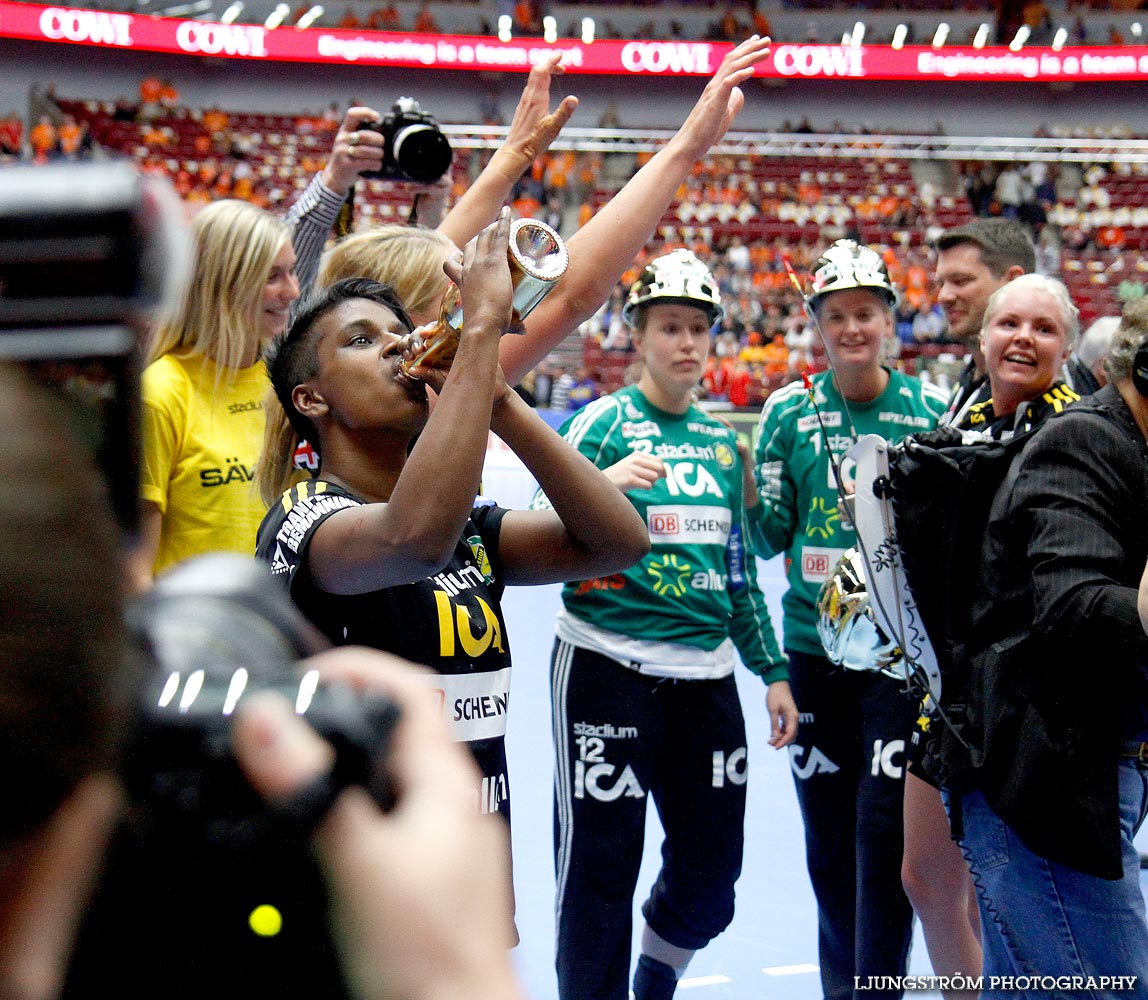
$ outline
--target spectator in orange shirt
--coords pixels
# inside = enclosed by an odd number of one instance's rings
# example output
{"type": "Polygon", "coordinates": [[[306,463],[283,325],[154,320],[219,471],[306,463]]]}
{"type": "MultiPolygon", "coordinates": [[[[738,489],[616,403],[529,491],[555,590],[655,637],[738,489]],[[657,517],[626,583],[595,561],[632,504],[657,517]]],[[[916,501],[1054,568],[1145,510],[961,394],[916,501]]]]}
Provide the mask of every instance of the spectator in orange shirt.
{"type": "Polygon", "coordinates": [[[23,133],[24,129],[22,120],[16,113],[10,113],[0,121],[0,159],[18,158],[22,155],[23,133]]]}
{"type": "Polygon", "coordinates": [[[338,25],[339,29],[350,30],[354,30],[361,27],[361,23],[359,19],[352,8],[348,7],[345,12],[338,25]]]}
{"type": "Polygon", "coordinates": [[[158,105],[160,101],[163,89],[163,85],[159,78],[153,75],[143,79],[140,84],[140,94],[141,104],[146,105],[158,105]]]}
{"type": "Polygon", "coordinates": [[[162,84],[159,98],[159,102],[162,107],[166,109],[173,109],[179,106],[180,100],[179,91],[170,79],[165,79],[162,84]]]}
{"type": "Polygon", "coordinates": [[[751,17],[755,33],[763,37],[772,36],[772,31],[770,22],[767,16],[757,6],[756,0],[751,3],[752,8],[751,17]]]}
{"type": "Polygon", "coordinates": [[[202,124],[207,131],[212,134],[220,133],[226,131],[229,125],[229,115],[217,106],[213,106],[204,112],[202,118],[202,124]]]}
{"type": "Polygon", "coordinates": [[[764,371],[767,377],[783,377],[788,370],[789,358],[789,351],[782,334],[776,334],[769,343],[762,348],[762,356],[764,371]]]}
{"type": "Polygon", "coordinates": [[[1110,225],[1101,227],[1096,233],[1095,242],[1100,248],[1122,250],[1126,242],[1126,234],[1122,227],[1110,225]]]}
{"type": "Polygon", "coordinates": [[[799,200],[804,204],[811,206],[818,204],[821,200],[822,196],[821,188],[815,182],[810,182],[802,181],[798,187],[798,192],[799,200]]]}
{"type": "Polygon", "coordinates": [[[393,1],[394,0],[390,0],[382,10],[381,15],[381,21],[383,26],[383,30],[399,30],[401,27],[401,22],[400,15],[393,1]]]}
{"type": "Polygon", "coordinates": [[[147,147],[156,148],[163,147],[169,145],[170,137],[164,129],[153,126],[148,126],[144,131],[142,135],[142,140],[147,147]]]}
{"type": "Polygon", "coordinates": [[[514,213],[515,218],[533,218],[541,207],[541,203],[527,192],[523,192],[512,202],[511,207],[514,213]]]}
{"type": "Polygon", "coordinates": [[[44,162],[57,153],[58,132],[47,114],[40,116],[37,125],[32,128],[29,138],[33,153],[33,158],[38,162],[44,162]]]}
{"type": "Polygon", "coordinates": [[[70,114],[66,114],[57,131],[57,142],[58,150],[63,157],[75,158],[78,154],[83,133],[75,118],[70,114]]]}
{"type": "Polygon", "coordinates": [[[414,24],[414,29],[417,32],[428,33],[438,33],[440,29],[435,18],[429,8],[429,3],[425,0],[424,1],[417,12],[414,24]]]}
{"type": "Polygon", "coordinates": [[[727,6],[721,19],[719,29],[721,39],[727,41],[735,41],[741,34],[741,27],[736,17],[731,8],[727,6]]]}
{"type": "Polygon", "coordinates": [[[537,35],[542,33],[542,27],[540,5],[536,0],[518,0],[514,8],[514,19],[516,31],[523,34],[537,35]]]}

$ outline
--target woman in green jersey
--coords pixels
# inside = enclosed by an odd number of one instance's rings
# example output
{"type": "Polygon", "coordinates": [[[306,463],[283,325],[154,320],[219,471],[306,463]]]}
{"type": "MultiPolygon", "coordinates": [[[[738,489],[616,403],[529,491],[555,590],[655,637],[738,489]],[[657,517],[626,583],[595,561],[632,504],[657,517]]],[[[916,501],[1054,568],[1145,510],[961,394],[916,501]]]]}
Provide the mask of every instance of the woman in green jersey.
{"type": "Polygon", "coordinates": [[[553,721],[556,751],[557,966],[562,1000],[626,1000],[629,986],[633,901],[643,849],[647,795],[652,796],[666,834],[662,870],[642,910],[646,920],[632,991],[637,1000],[669,998],[693,953],[726,928],[734,912],[734,884],[741,868],[746,771],[746,733],[733,675],[735,645],[744,663],[766,683],[773,747],[788,745],[796,735],[797,717],[785,667],[745,544],[742,475],[735,431],[697,407],[692,393],[704,371],[713,326],[723,314],[714,277],[692,253],[680,249],[650,262],[631,290],[624,314],[643,368],[639,382],[589,404],[564,425],[564,436],[624,491],[648,525],[652,552],[627,571],[566,585],[552,662],[553,721]]]}
{"type": "MultiPolygon", "coordinates": [[[[749,527],[762,557],[785,552],[789,588],[783,599],[784,639],[795,696],[802,711],[802,747],[794,747],[790,757],[805,828],[807,863],[818,904],[821,978],[825,1000],[853,998],[855,977],[905,974],[913,914],[901,885],[902,807],[905,737],[918,710],[897,681],[880,673],[847,671],[829,662],[818,636],[816,603],[820,587],[857,536],[839,506],[839,477],[849,480],[844,454],[858,435],[877,434],[890,440],[933,428],[947,401],[939,391],[882,364],[885,341],[892,337],[896,294],[881,256],[869,248],[844,239],[834,244],[814,265],[809,305],[825,339],[831,367],[804,385],[799,381],[773,392],[763,409],[755,456],[757,497],[750,498],[749,527]]],[[[894,989],[873,996],[900,996],[894,989]]]]}

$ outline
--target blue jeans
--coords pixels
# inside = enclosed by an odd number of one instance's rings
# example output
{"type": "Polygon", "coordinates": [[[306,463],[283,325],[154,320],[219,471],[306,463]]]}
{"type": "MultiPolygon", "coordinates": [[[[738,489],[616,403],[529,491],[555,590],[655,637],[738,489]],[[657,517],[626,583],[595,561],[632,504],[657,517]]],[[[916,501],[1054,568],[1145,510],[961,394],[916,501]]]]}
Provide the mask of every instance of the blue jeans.
{"type": "Polygon", "coordinates": [[[1070,997],[1148,997],[1148,925],[1140,882],[1139,855],[1132,838],[1148,812],[1148,774],[1133,760],[1121,760],[1118,765],[1124,877],[1113,882],[1046,860],[1027,849],[1011,827],[991,809],[980,791],[966,794],[962,802],[965,837],[960,843],[973,873],[981,914],[984,955],[984,997],[998,996],[1043,998],[1070,997]],[[993,977],[1137,977],[1134,988],[1088,990],[1049,988],[1049,979],[1031,991],[990,989],[993,977]]]}

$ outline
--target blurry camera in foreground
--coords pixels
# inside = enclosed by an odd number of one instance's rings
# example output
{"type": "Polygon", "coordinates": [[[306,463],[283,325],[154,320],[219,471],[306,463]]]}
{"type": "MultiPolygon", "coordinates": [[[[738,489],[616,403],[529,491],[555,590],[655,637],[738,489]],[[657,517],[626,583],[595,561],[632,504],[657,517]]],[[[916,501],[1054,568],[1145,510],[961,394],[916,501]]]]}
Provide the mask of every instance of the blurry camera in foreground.
{"type": "Polygon", "coordinates": [[[384,158],[380,171],[363,171],[360,176],[373,179],[404,180],[425,184],[437,182],[449,170],[453,156],[452,148],[433,116],[424,112],[416,100],[409,97],[400,97],[394,104],[391,111],[376,123],[363,123],[358,128],[379,132],[384,138],[384,158]]]}
{"type": "Polygon", "coordinates": [[[64,996],[90,996],[113,985],[116,995],[155,996],[183,998],[345,998],[347,993],[327,925],[327,899],[321,874],[310,852],[310,835],[339,791],[352,784],[365,788],[383,809],[395,800],[385,764],[398,709],[385,697],[360,694],[341,684],[325,684],[295,663],[327,647],[326,641],[300,614],[260,562],[223,552],[190,560],[165,575],[129,609],[129,625],[145,666],[136,727],[128,742],[121,773],[128,799],[126,815],[113,840],[102,880],[80,933],[64,996]],[[268,805],[250,788],[231,751],[231,718],[246,697],[265,690],[280,694],[336,749],[334,769],[290,800],[268,805]]]}
{"type": "MultiPolygon", "coordinates": [[[[127,793],[126,816],[113,837],[100,884],[82,923],[63,995],[186,998],[344,998],[346,993],[327,926],[326,890],[310,849],[310,833],[339,789],[353,784],[365,787],[384,808],[391,802],[385,764],[395,712],[387,702],[364,697],[299,672],[295,662],[326,646],[256,560],[220,555],[189,563],[169,574],[127,610],[136,685],[120,777],[127,793]],[[336,750],[332,772],[287,802],[267,805],[250,789],[230,751],[230,715],[253,690],[279,691],[336,750]]],[[[0,170],[0,363],[18,363],[54,393],[75,437],[99,465],[126,541],[136,529],[139,486],[139,341],[156,312],[181,294],[189,270],[190,242],[179,202],[167,181],[142,176],[127,162],[18,166],[0,170]]],[[[84,510],[76,510],[75,532],[91,530],[84,510]]],[[[125,583],[109,565],[106,586],[115,590],[125,583]]]]}
{"type": "Polygon", "coordinates": [[[178,296],[189,272],[189,241],[177,197],[165,180],[143,176],[125,162],[5,167],[0,176],[0,362],[23,362],[35,379],[60,392],[61,406],[70,415],[73,432],[92,451],[107,483],[114,514],[128,536],[136,531],[139,457],[138,343],[153,313],[178,296]]]}

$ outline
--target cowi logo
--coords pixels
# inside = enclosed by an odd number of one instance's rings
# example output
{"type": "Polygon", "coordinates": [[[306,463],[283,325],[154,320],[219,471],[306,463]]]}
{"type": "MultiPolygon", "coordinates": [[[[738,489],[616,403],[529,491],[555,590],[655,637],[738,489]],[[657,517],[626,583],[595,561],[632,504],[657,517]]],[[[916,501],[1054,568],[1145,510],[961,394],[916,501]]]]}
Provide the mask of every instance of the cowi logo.
{"type": "Polygon", "coordinates": [[[102,44],[126,47],[134,45],[131,30],[133,19],[131,15],[110,12],[49,7],[42,11],[39,21],[39,28],[44,37],[55,40],[64,40],[72,42],[102,44]]]}
{"type": "Polygon", "coordinates": [[[845,77],[865,77],[863,62],[863,46],[834,46],[809,44],[805,45],[782,45],[777,48],[773,58],[774,67],[781,76],[820,77],[843,78],[845,77]]]}
{"type": "Polygon", "coordinates": [[[647,572],[653,579],[653,590],[660,596],[668,596],[679,597],[684,596],[689,585],[688,581],[692,571],[691,565],[673,554],[669,554],[659,561],[652,562],[647,568],[647,572]]]}
{"type": "Polygon", "coordinates": [[[688,73],[711,75],[716,69],[712,62],[712,47],[709,43],[686,42],[651,41],[647,42],[631,42],[622,47],[620,57],[623,68],[630,73],[688,73]]]}
{"type": "Polygon", "coordinates": [[[207,55],[242,56],[264,57],[268,55],[266,44],[266,29],[260,26],[235,24],[227,25],[207,22],[183,21],[176,30],[176,40],[179,48],[185,52],[207,55]]]}

